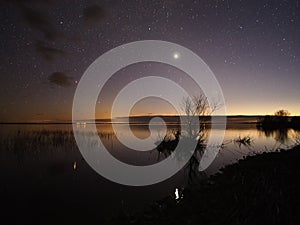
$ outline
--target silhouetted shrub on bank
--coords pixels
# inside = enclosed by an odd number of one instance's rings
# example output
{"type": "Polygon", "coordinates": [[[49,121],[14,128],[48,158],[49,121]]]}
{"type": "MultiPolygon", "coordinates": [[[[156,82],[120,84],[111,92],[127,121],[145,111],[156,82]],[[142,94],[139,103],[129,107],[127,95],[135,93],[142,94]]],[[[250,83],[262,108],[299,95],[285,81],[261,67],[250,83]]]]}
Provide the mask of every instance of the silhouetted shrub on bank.
{"type": "Polygon", "coordinates": [[[291,127],[291,118],[289,117],[290,113],[286,110],[280,110],[276,112],[275,111],[274,115],[267,115],[260,119],[257,124],[257,127],[265,129],[274,129],[287,128],[291,127]]]}

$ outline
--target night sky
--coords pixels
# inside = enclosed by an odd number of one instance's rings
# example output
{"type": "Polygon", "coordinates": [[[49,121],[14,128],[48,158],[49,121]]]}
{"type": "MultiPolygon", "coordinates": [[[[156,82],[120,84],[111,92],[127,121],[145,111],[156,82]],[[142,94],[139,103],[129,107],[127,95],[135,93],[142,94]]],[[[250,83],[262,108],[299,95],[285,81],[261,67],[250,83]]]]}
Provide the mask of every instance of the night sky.
{"type": "MultiPolygon", "coordinates": [[[[279,109],[287,109],[294,115],[300,115],[300,17],[299,0],[280,1],[276,0],[205,0],[193,1],[185,0],[153,1],[117,1],[111,0],[103,1],[76,0],[72,1],[30,0],[18,0],[8,1],[1,0],[0,71],[0,122],[17,121],[56,121],[71,120],[72,102],[76,86],[87,67],[102,54],[115,47],[129,42],[141,40],[162,40],[176,43],[190,49],[200,56],[209,66],[216,76],[223,90],[228,115],[259,115],[270,114],[279,109]]],[[[129,82],[141,76],[150,75],[155,72],[165,73],[167,77],[172,77],[185,87],[194,89],[183,73],[172,67],[155,63],[140,63],[118,71],[107,84],[96,111],[97,117],[109,117],[109,103],[120,89],[129,82]]],[[[157,108],[153,107],[149,108],[149,100],[139,105],[133,114],[172,113],[171,107],[161,102],[156,102],[157,108]]]]}

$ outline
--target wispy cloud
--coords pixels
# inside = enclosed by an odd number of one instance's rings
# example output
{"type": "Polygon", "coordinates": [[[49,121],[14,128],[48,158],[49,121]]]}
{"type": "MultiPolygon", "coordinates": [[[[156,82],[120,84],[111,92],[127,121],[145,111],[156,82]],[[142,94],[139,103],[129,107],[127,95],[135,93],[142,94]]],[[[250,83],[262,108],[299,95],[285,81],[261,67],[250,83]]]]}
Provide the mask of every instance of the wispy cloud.
{"type": "Polygon", "coordinates": [[[104,9],[100,6],[96,4],[89,6],[83,9],[83,15],[84,21],[86,25],[92,25],[98,22],[103,20],[105,17],[106,13],[104,9]]]}
{"type": "Polygon", "coordinates": [[[74,83],[74,78],[65,74],[66,73],[60,72],[55,72],[51,74],[48,78],[49,82],[53,84],[55,84],[62,87],[68,87],[73,85],[74,83]]]}
{"type": "Polygon", "coordinates": [[[50,22],[50,20],[47,15],[45,13],[30,7],[23,5],[21,9],[22,14],[25,21],[31,28],[39,31],[43,34],[45,38],[51,40],[55,40],[60,36],[62,36],[60,34],[50,22]]]}
{"type": "Polygon", "coordinates": [[[55,59],[55,57],[60,56],[66,55],[64,54],[66,53],[62,50],[57,48],[46,46],[48,45],[44,42],[39,40],[37,40],[35,44],[36,50],[39,54],[40,53],[42,57],[46,60],[51,61],[55,59]]]}
{"type": "Polygon", "coordinates": [[[10,1],[6,0],[6,2],[11,2],[15,4],[16,8],[18,8],[21,13],[22,18],[25,23],[31,28],[42,33],[46,39],[51,40],[55,40],[62,35],[60,33],[51,22],[51,18],[48,16],[47,11],[51,5],[52,0],[12,0],[10,1]]]}
{"type": "Polygon", "coordinates": [[[42,37],[36,37],[35,45],[35,49],[37,53],[41,54],[44,59],[49,61],[53,60],[57,56],[61,56],[65,53],[60,49],[52,47],[46,43],[55,42],[61,37],[65,36],[53,25],[51,17],[48,15],[47,10],[52,6],[53,0],[4,0],[8,3],[13,3],[16,9],[20,12],[20,16],[22,17],[22,21],[29,27],[34,30],[42,34],[42,37]]]}

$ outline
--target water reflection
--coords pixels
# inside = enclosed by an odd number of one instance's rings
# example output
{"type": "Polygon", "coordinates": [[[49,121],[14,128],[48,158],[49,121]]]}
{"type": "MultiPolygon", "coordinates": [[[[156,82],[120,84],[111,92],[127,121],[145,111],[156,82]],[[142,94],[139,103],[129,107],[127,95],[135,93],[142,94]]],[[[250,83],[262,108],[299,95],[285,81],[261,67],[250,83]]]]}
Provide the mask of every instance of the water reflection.
{"type": "MultiPolygon", "coordinates": [[[[198,168],[203,149],[206,145],[206,140],[210,130],[205,128],[198,135],[198,143],[194,154],[184,169],[168,180],[155,186],[138,188],[121,186],[106,180],[93,171],[81,156],[74,139],[71,125],[0,125],[0,177],[2,185],[0,186],[2,201],[8,208],[18,205],[20,212],[31,216],[31,210],[35,210],[36,214],[43,215],[48,209],[63,217],[76,219],[76,214],[81,215],[83,209],[79,206],[84,205],[87,215],[92,214],[97,218],[101,217],[114,210],[122,201],[126,207],[140,208],[141,204],[156,200],[173,193],[177,199],[181,198],[181,191],[183,187],[216,172],[220,168],[227,164],[232,163],[250,153],[259,153],[266,150],[276,150],[276,144],[287,146],[294,145],[295,136],[300,133],[293,130],[257,130],[255,126],[248,125],[229,127],[226,131],[224,145],[214,162],[205,172],[199,173],[198,168]],[[241,143],[244,137],[252,137],[250,150],[248,143],[239,145],[233,141],[238,138],[241,143]],[[68,207],[74,210],[68,214],[64,209],[68,207]],[[45,206],[41,207],[41,202],[48,202],[49,207],[45,206]]],[[[175,125],[169,126],[167,135],[161,135],[159,124],[156,128],[157,139],[152,141],[157,144],[157,148],[147,152],[130,151],[117,140],[109,124],[97,124],[98,134],[100,138],[112,155],[120,160],[136,165],[147,165],[152,164],[171,156],[179,139],[187,136],[175,125]]],[[[148,137],[149,127],[136,125],[131,127],[136,137],[148,137]]],[[[123,129],[120,123],[118,131],[127,138],[131,137],[123,129]]],[[[89,124],[85,124],[84,134],[89,136],[89,124]]]]}
{"type": "Polygon", "coordinates": [[[77,168],[77,163],[78,162],[74,161],[73,166],[73,167],[74,172],[77,168]]]}
{"type": "Polygon", "coordinates": [[[254,140],[253,138],[249,136],[245,136],[243,137],[239,136],[239,137],[234,139],[233,142],[238,145],[238,146],[241,150],[242,147],[246,147],[250,149],[253,145],[254,140]]]}
{"type": "MultiPolygon", "coordinates": [[[[21,161],[25,156],[30,156],[35,152],[35,157],[39,157],[48,152],[52,152],[59,155],[65,152],[78,152],[77,146],[73,136],[72,126],[61,126],[58,125],[45,127],[45,125],[39,126],[33,126],[1,125],[0,134],[1,151],[6,150],[16,155],[21,161]]],[[[110,124],[97,124],[98,133],[97,134],[110,152],[117,158],[123,161],[130,161],[130,163],[141,165],[155,163],[171,155],[177,145],[180,138],[187,138],[187,135],[182,133],[178,125],[168,126],[168,131],[165,136],[161,136],[159,124],[157,127],[157,139],[152,141],[157,145],[157,148],[148,152],[143,152],[131,151],[121,144],[115,136],[110,124]]],[[[264,130],[260,129],[258,130],[254,127],[227,129],[224,142],[226,148],[234,151],[237,149],[244,151],[247,155],[247,147],[251,147],[254,152],[259,152],[265,148],[272,149],[275,144],[292,145],[297,132],[291,129],[264,130]]],[[[201,157],[210,129],[203,129],[197,136],[198,141],[196,149],[195,160],[201,157]]],[[[149,136],[149,127],[144,125],[140,126],[136,125],[131,127],[136,136],[141,138],[149,136]]],[[[89,124],[85,124],[84,134],[89,142],[89,136],[94,136],[89,134],[89,124]]],[[[127,138],[131,138],[128,134],[122,130],[122,126],[120,123],[118,131],[127,138]]],[[[223,150],[218,157],[222,157],[223,150]]]]}
{"type": "Polygon", "coordinates": [[[283,128],[278,129],[274,129],[258,128],[261,132],[263,132],[266,137],[271,137],[275,139],[278,142],[282,144],[286,144],[288,141],[291,135],[288,134],[294,131],[293,129],[283,128]]]}
{"type": "Polygon", "coordinates": [[[181,202],[179,201],[182,200],[184,196],[183,195],[184,188],[175,188],[174,197],[177,202],[181,202]]]}

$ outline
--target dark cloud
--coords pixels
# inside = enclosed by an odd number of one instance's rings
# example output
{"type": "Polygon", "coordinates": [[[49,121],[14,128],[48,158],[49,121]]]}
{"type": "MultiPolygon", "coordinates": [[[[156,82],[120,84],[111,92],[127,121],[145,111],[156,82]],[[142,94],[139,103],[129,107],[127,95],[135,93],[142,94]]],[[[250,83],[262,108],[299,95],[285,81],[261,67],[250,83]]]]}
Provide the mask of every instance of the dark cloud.
{"type": "Polygon", "coordinates": [[[61,72],[55,72],[51,74],[48,78],[49,82],[57,85],[63,87],[68,87],[73,85],[74,83],[74,78],[70,76],[67,76],[65,73],[61,72]]]}
{"type": "Polygon", "coordinates": [[[24,4],[19,4],[24,21],[33,29],[34,29],[42,33],[46,39],[52,40],[56,40],[60,35],[60,34],[51,23],[49,18],[46,13],[40,10],[33,8],[30,7],[24,4]]]}
{"type": "Polygon", "coordinates": [[[5,2],[9,3],[13,3],[16,7],[21,13],[22,18],[24,22],[28,24],[29,27],[42,33],[46,39],[53,40],[54,40],[61,36],[61,35],[53,25],[50,21],[51,21],[47,13],[47,11],[51,5],[54,1],[55,0],[5,0],[5,2]]]}
{"type": "Polygon", "coordinates": [[[46,60],[51,61],[55,59],[55,57],[60,56],[66,55],[64,54],[66,53],[62,50],[57,48],[47,46],[45,42],[37,40],[35,46],[36,44],[36,51],[41,54],[42,57],[46,60]]]}
{"type": "Polygon", "coordinates": [[[83,9],[83,17],[86,24],[88,25],[96,23],[100,21],[102,21],[106,14],[104,9],[98,5],[95,4],[83,9]]]}

